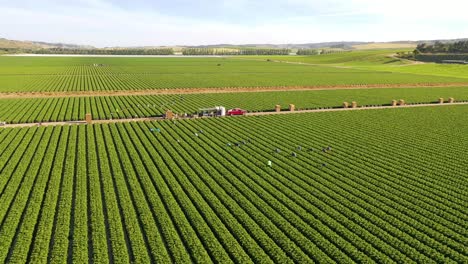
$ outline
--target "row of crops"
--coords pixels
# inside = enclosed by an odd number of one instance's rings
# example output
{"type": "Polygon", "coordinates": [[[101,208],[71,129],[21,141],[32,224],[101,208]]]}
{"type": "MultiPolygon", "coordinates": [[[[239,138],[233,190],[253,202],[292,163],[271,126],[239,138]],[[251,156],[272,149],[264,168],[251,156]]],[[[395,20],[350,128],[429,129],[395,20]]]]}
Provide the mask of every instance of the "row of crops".
{"type": "Polygon", "coordinates": [[[425,75],[410,73],[396,73],[381,71],[352,69],[323,66],[300,65],[260,61],[251,61],[219,58],[191,59],[173,59],[147,58],[133,61],[126,58],[88,58],[84,59],[70,58],[66,61],[62,58],[28,58],[0,57],[0,92],[40,92],[93,91],[137,90],[158,89],[195,88],[244,87],[316,86],[380,84],[418,84],[441,83],[465,83],[467,79],[451,77],[425,75]]]}
{"type": "Polygon", "coordinates": [[[457,101],[468,100],[468,88],[462,87],[454,88],[381,89],[341,90],[274,92],[242,93],[207,94],[163,95],[131,96],[112,96],[90,97],[8,99],[0,99],[0,121],[5,121],[9,123],[20,123],[48,121],[70,121],[83,120],[86,113],[91,113],[94,119],[126,118],[160,116],[169,109],[176,113],[194,113],[201,108],[212,107],[221,105],[228,108],[240,107],[252,111],[273,111],[275,105],[280,104],[285,111],[290,103],[295,104],[298,109],[310,109],[328,107],[341,107],[343,102],[357,101],[361,105],[380,105],[389,104],[392,100],[404,99],[409,103],[428,103],[437,101],[440,97],[445,98],[454,97],[457,101]]]}
{"type": "Polygon", "coordinates": [[[467,142],[461,139],[468,133],[467,106],[453,106],[444,108],[399,109],[216,119],[121,123],[117,124],[0,129],[0,259],[2,263],[43,263],[47,262],[144,263],[157,262],[194,263],[353,263],[466,263],[468,259],[468,200],[467,142]]]}

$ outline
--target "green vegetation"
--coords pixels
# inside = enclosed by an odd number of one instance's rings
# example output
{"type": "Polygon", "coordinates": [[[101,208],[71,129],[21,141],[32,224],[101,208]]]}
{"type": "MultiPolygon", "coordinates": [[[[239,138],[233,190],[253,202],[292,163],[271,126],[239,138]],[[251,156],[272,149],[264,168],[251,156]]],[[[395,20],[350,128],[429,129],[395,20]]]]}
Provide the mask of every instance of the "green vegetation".
{"type": "MultiPolygon", "coordinates": [[[[463,83],[466,79],[439,76],[385,72],[368,69],[357,69],[322,66],[301,65],[231,58],[140,58],[62,57],[2,57],[0,59],[0,92],[38,92],[42,91],[55,92],[61,91],[132,90],[186,88],[250,87],[313,86],[359,85],[366,84],[416,84],[439,83],[463,83]]],[[[327,58],[323,62],[350,60],[358,60],[354,51],[349,53],[303,57],[308,60],[312,58],[327,58]]],[[[289,56],[286,58],[297,60],[302,57],[289,56]]],[[[362,57],[363,62],[369,60],[373,57],[362,57]]]]}
{"type": "Polygon", "coordinates": [[[186,48],[182,50],[182,55],[289,55],[292,51],[289,49],[284,49],[252,48],[186,48]]]}
{"type": "Polygon", "coordinates": [[[445,64],[427,63],[422,64],[417,64],[401,66],[391,65],[378,65],[358,67],[361,69],[370,69],[380,71],[393,72],[414,74],[423,75],[443,76],[450,77],[461,78],[468,79],[468,66],[464,65],[452,64],[445,64]]]}
{"type": "Polygon", "coordinates": [[[276,104],[281,105],[284,110],[288,109],[288,105],[292,103],[299,109],[307,109],[335,107],[342,107],[343,102],[357,101],[359,105],[389,105],[392,100],[404,99],[408,103],[428,103],[435,102],[441,97],[446,99],[453,97],[458,101],[468,101],[468,87],[451,87],[449,88],[392,88],[339,90],[295,91],[232,93],[158,95],[134,96],[105,96],[58,98],[0,99],[0,121],[5,121],[9,123],[21,123],[34,122],[83,120],[86,113],[91,113],[94,119],[106,119],[160,116],[168,109],[180,114],[197,112],[199,108],[213,107],[220,105],[230,108],[240,107],[251,112],[260,111],[273,111],[276,104]]]}
{"type": "Polygon", "coordinates": [[[329,64],[334,65],[359,66],[366,65],[396,64],[408,64],[403,60],[401,60],[392,56],[391,55],[404,51],[410,51],[408,50],[403,50],[384,49],[380,50],[369,50],[355,51],[337,52],[315,56],[296,56],[278,57],[266,56],[261,59],[266,59],[282,61],[296,62],[325,65],[329,64]]]}
{"type": "Polygon", "coordinates": [[[446,63],[448,62],[453,63],[468,64],[468,41],[462,41],[443,43],[437,40],[434,44],[430,44],[424,43],[417,45],[416,50],[414,50],[414,56],[416,60],[427,62],[446,63]]]}
{"type": "Polygon", "coordinates": [[[417,45],[416,50],[415,52],[420,53],[468,53],[468,40],[464,40],[466,41],[460,41],[444,43],[437,41],[433,44],[422,43],[422,44],[417,45]]]}
{"type": "Polygon", "coordinates": [[[384,263],[464,263],[468,261],[468,228],[468,187],[466,167],[468,141],[460,140],[468,133],[467,106],[385,110],[192,120],[169,122],[141,122],[103,125],[42,127],[0,130],[0,204],[0,263],[43,263],[47,262],[142,263],[159,262],[194,263],[333,263],[369,262],[384,263]],[[151,132],[156,126],[161,132],[151,132]]]}
{"type": "Polygon", "coordinates": [[[33,50],[27,53],[40,54],[73,54],[96,55],[173,55],[174,53],[173,48],[151,48],[145,49],[133,48],[129,49],[123,48],[119,48],[111,49],[113,48],[99,49],[81,49],[59,48],[50,48],[48,49],[43,49],[33,50]]]}

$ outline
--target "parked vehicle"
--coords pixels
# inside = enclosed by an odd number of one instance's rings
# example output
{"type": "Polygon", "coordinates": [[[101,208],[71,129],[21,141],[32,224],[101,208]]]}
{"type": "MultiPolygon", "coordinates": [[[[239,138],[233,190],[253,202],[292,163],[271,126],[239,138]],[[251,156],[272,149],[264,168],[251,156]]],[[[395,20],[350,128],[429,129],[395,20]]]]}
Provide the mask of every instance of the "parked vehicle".
{"type": "Polygon", "coordinates": [[[227,111],[227,115],[229,116],[240,115],[244,115],[248,112],[247,111],[240,108],[233,108],[235,109],[231,109],[227,111]]]}

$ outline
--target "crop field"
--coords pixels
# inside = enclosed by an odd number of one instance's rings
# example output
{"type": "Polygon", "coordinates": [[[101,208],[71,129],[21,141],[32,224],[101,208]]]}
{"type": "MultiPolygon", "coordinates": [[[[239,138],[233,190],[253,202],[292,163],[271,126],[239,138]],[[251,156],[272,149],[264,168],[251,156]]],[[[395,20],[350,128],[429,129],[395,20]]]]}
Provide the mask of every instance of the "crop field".
{"type": "Polygon", "coordinates": [[[427,63],[415,63],[408,60],[401,60],[390,55],[402,50],[391,50],[369,50],[330,54],[311,56],[262,56],[258,58],[264,60],[268,59],[287,62],[300,63],[305,63],[328,66],[344,66],[349,69],[399,73],[448,77],[468,79],[468,67],[465,65],[458,65],[427,63]]]}
{"type": "Polygon", "coordinates": [[[365,69],[353,69],[322,66],[301,65],[270,62],[263,60],[244,60],[237,58],[141,58],[45,57],[10,57],[0,56],[0,92],[46,92],[91,91],[138,90],[159,89],[190,88],[247,87],[315,86],[357,85],[368,84],[417,84],[440,83],[466,83],[466,79],[461,78],[407,73],[398,73],[365,69]]]}
{"type": "Polygon", "coordinates": [[[440,98],[454,98],[458,101],[468,101],[468,87],[432,88],[389,88],[338,90],[294,91],[268,92],[192,94],[154,95],[117,96],[75,97],[7,99],[0,99],[0,121],[5,121],[9,123],[22,123],[48,121],[70,121],[83,120],[86,113],[91,113],[94,119],[107,119],[161,116],[168,109],[176,113],[195,113],[198,109],[221,105],[227,108],[241,107],[251,112],[260,111],[273,111],[276,104],[280,104],[285,111],[289,104],[293,104],[299,109],[310,109],[328,107],[341,107],[344,102],[356,101],[360,105],[388,105],[393,100],[403,99],[408,103],[428,103],[435,102],[440,98]]]}
{"type": "Polygon", "coordinates": [[[190,120],[0,129],[0,262],[11,263],[85,263],[148,263],[152,262],[199,263],[353,263],[468,263],[468,153],[468,141],[462,139],[468,134],[467,106],[448,106],[441,108],[395,109],[383,110],[190,120]]]}
{"type": "MultiPolygon", "coordinates": [[[[259,56],[258,59],[268,59],[281,61],[298,62],[325,65],[344,65],[351,66],[374,65],[404,65],[409,62],[390,57],[391,54],[394,54],[399,51],[411,51],[411,49],[380,49],[378,50],[365,50],[326,54],[309,56],[259,56]]],[[[245,57],[243,58],[247,59],[250,57],[245,57]]]]}

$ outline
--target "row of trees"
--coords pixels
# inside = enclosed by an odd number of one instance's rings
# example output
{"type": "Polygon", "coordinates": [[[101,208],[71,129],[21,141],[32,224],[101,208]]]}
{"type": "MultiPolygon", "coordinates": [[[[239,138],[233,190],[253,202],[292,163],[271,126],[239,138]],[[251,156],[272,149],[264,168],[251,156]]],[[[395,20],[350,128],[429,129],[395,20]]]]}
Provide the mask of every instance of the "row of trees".
{"type": "Polygon", "coordinates": [[[350,50],[345,50],[323,49],[300,49],[295,53],[298,55],[319,55],[328,54],[341,53],[350,52],[350,50]]]}
{"type": "Polygon", "coordinates": [[[29,53],[38,54],[73,54],[94,55],[173,55],[175,51],[171,48],[144,49],[72,49],[54,48],[49,49],[45,49],[33,50],[29,53]]]}
{"type": "Polygon", "coordinates": [[[187,48],[182,50],[182,55],[289,55],[292,51],[289,49],[225,49],[203,48],[187,48]]]}
{"type": "Polygon", "coordinates": [[[317,49],[299,49],[296,54],[299,55],[317,55],[321,54],[321,51],[317,49]]]}
{"type": "Polygon", "coordinates": [[[421,43],[423,44],[418,44],[415,53],[468,53],[468,41],[459,41],[451,43],[443,43],[438,41],[433,44],[421,43]]]}

